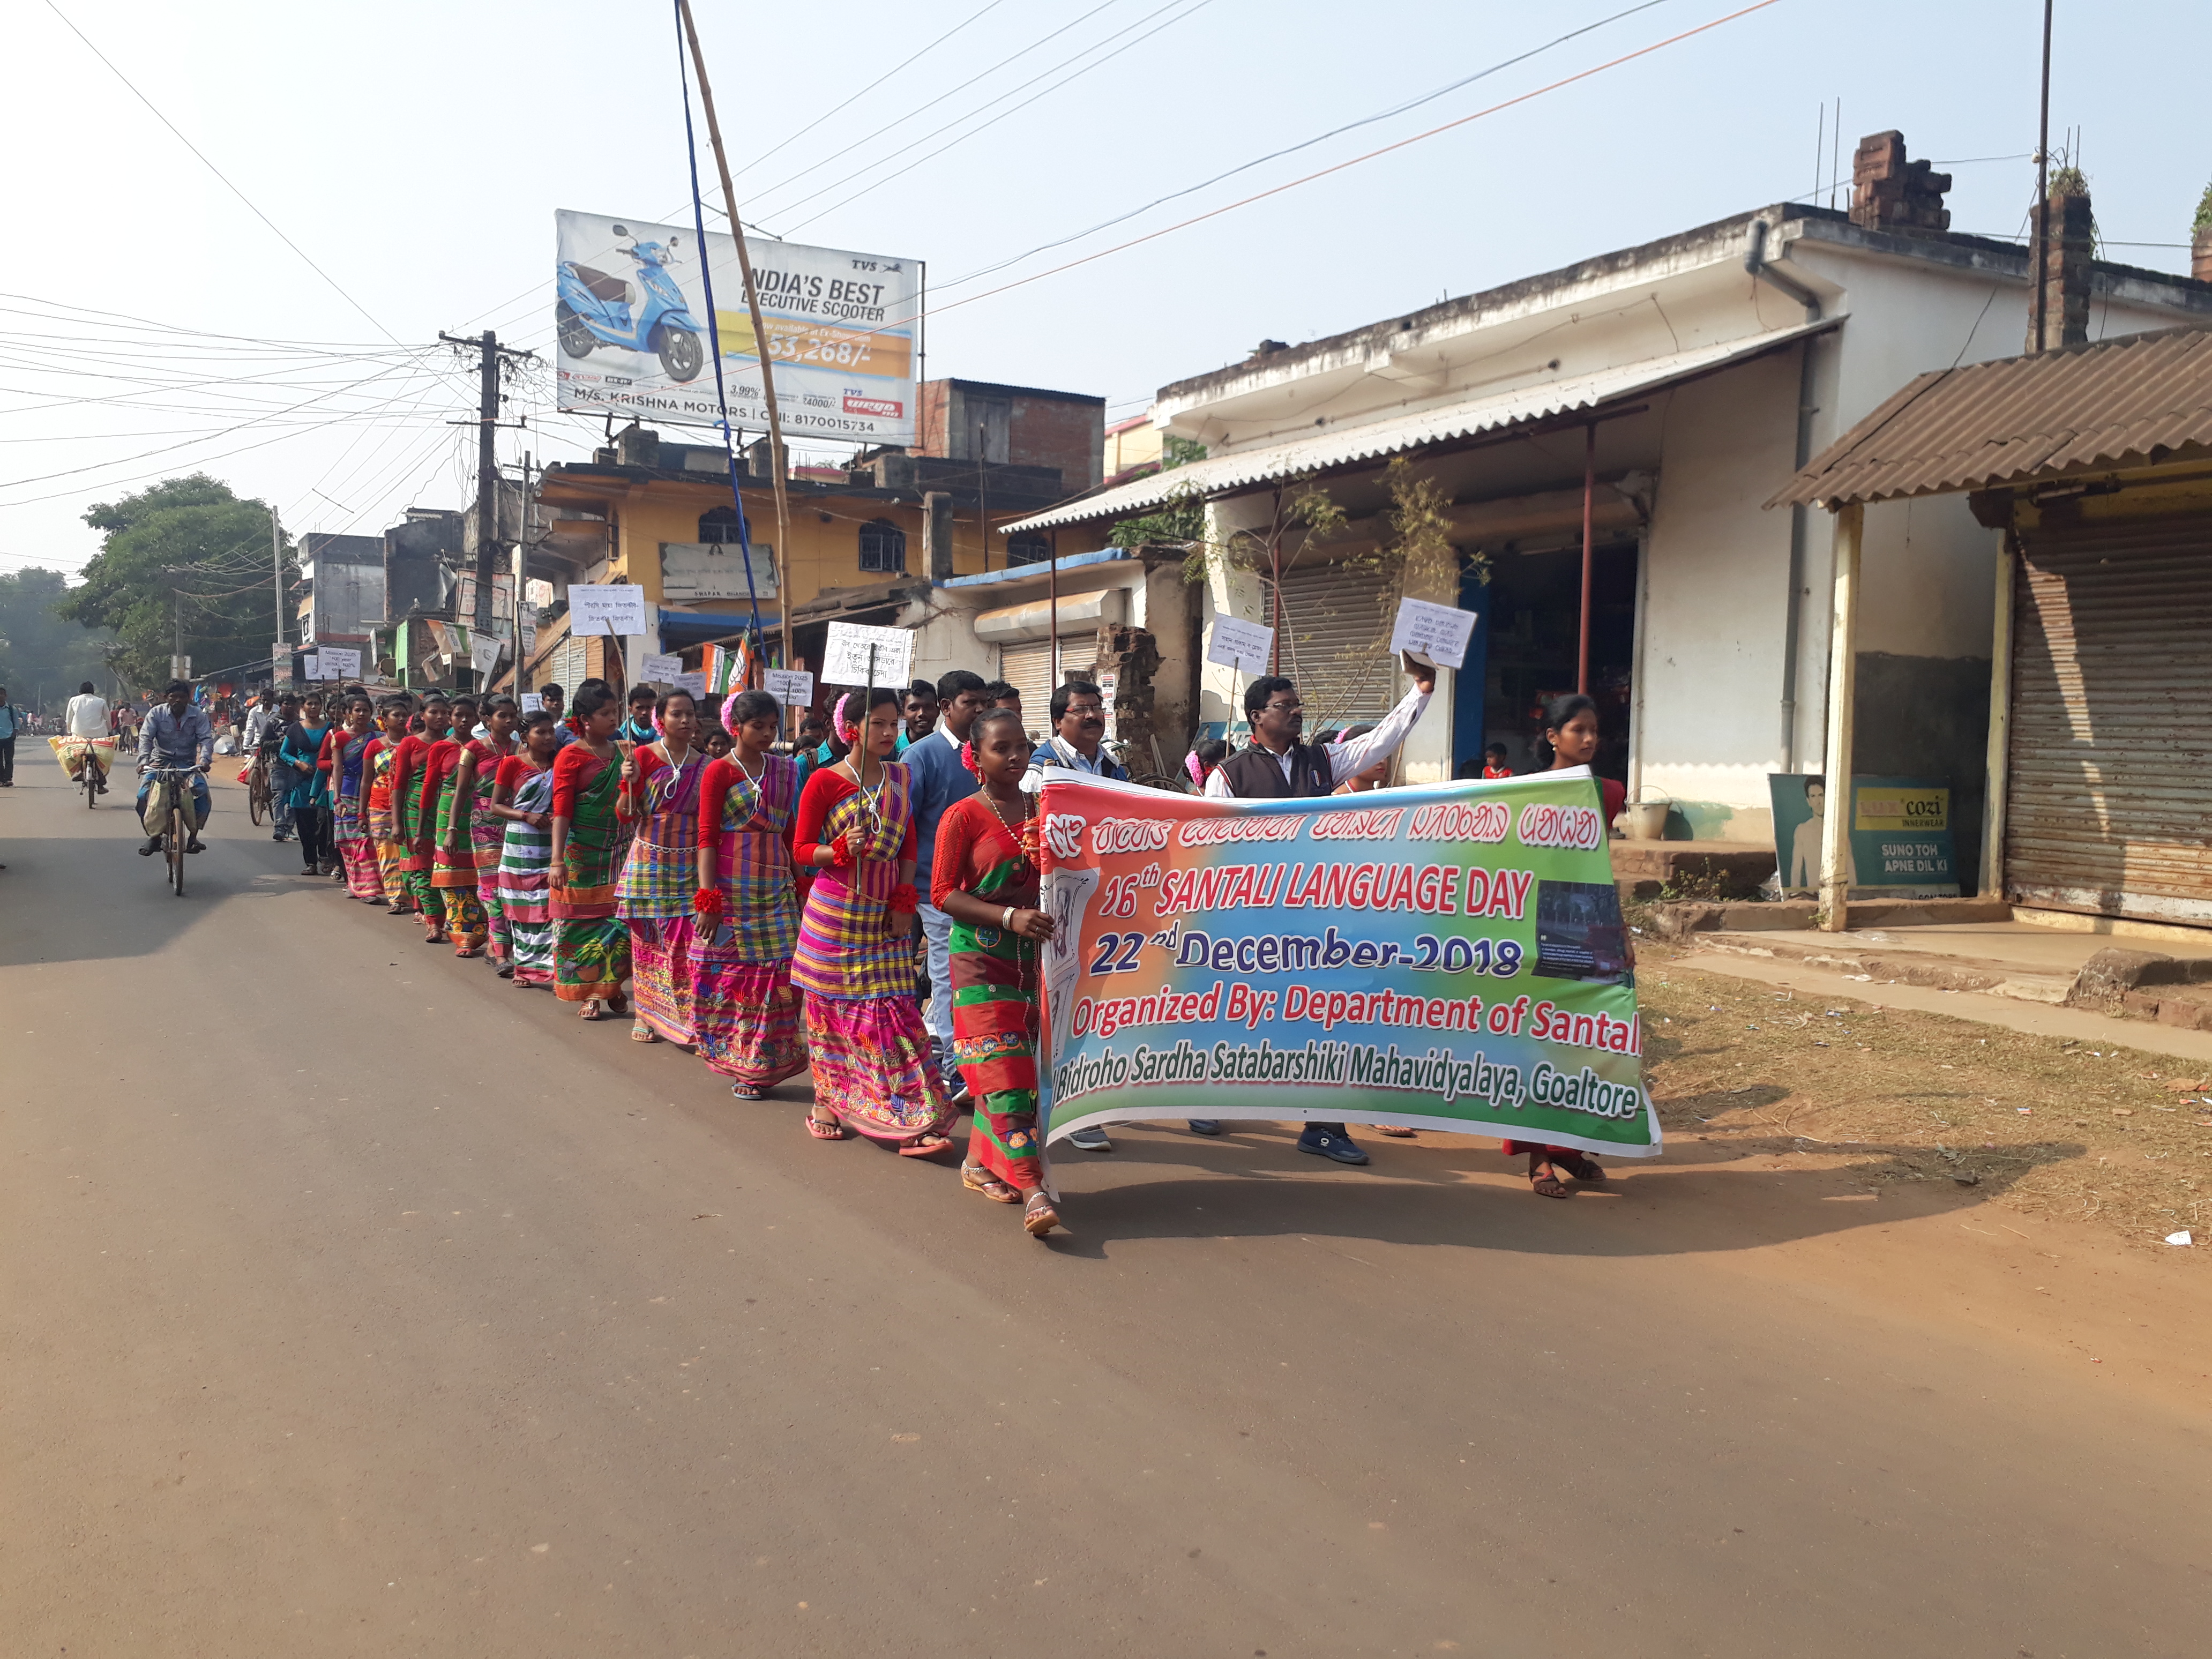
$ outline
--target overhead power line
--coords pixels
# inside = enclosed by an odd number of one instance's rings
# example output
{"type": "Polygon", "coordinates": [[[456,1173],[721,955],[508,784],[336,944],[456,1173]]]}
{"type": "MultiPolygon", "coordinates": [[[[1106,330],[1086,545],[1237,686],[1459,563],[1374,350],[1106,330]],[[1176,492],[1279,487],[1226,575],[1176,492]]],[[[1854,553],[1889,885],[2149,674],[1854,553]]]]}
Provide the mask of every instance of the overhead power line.
{"type": "Polygon", "coordinates": [[[327,284],[390,340],[398,344],[398,337],[306,252],[167,118],[74,22],[54,0],[45,0],[49,8],[106,67],[250,210],[327,284]]]}
{"type": "Polygon", "coordinates": [[[934,307],[919,315],[933,316],[993,297],[1143,245],[1393,153],[1583,81],[1779,3],[1781,0],[1756,0],[1752,3],[1696,27],[1494,105],[1137,237],[943,306],[934,307]]]}
{"type": "Polygon", "coordinates": [[[1038,246],[972,272],[939,283],[939,291],[949,290],[1012,266],[1035,256],[1077,241],[1275,160],[1305,150],[1336,137],[1395,118],[1542,54],[1587,33],[1664,3],[1668,0],[1641,0],[1638,3],[1559,35],[1542,44],[1382,111],[1340,125],[1245,162],[1161,197],[1083,230],[1038,246]]]}

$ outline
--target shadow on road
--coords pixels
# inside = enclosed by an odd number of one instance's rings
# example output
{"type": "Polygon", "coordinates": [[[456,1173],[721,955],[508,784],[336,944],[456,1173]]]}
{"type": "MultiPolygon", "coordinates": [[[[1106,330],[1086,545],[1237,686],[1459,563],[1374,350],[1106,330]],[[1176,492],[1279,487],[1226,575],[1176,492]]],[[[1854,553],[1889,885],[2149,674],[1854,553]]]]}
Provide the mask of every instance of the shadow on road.
{"type": "Polygon", "coordinates": [[[1290,1151],[1288,1132],[1212,1141],[1133,1133],[1117,1130],[1112,1155],[1091,1158],[1055,1148],[1054,1172],[1061,1185],[1073,1234],[1056,1246],[1063,1254],[1101,1258],[1119,1240],[1282,1236],[1601,1258],[1750,1249],[1983,1206],[2038,1168],[2081,1156],[2075,1144],[2012,1149],[2012,1165],[1977,1170],[1978,1185],[1962,1187],[1946,1178],[1894,1181],[1899,1163],[1929,1160],[1928,1146],[1853,1146],[1848,1166],[1792,1167],[1790,1151],[1693,1144],[1656,1161],[1606,1160],[1611,1179],[1564,1202],[1534,1197],[1522,1177],[1523,1160],[1464,1142],[1408,1146],[1360,1138],[1376,1160],[1371,1170],[1335,1170],[1290,1151]]]}

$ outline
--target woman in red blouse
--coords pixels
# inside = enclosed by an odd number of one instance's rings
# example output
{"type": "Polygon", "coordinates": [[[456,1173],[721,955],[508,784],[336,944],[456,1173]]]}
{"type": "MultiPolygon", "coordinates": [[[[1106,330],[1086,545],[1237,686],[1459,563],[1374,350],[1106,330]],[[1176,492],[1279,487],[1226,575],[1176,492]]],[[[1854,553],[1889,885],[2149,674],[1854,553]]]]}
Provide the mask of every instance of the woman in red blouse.
{"type": "Polygon", "coordinates": [[[840,735],[854,745],[843,759],[809,776],[801,794],[794,831],[794,860],[816,872],[799,927],[791,979],[802,990],[817,1103],[807,1121],[810,1132],[821,1140],[842,1139],[848,1129],[894,1144],[903,1156],[930,1156],[952,1149],[946,1129],[952,1119],[915,993],[914,943],[918,895],[914,884],[916,836],[907,767],[890,759],[899,737],[901,699],[896,690],[876,687],[857,727],[848,715],[858,693],[840,703],[840,735]]]}

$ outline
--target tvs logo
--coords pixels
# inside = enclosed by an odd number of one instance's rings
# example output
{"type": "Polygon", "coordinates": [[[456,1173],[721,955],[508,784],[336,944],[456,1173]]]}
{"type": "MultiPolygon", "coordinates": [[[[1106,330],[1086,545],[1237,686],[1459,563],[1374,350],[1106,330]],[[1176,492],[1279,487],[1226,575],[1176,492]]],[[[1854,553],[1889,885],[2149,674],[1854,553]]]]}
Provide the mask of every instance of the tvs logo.
{"type": "Polygon", "coordinates": [[[1052,814],[1045,817],[1042,828],[1047,846],[1057,860],[1073,860],[1080,856],[1087,821],[1081,815],[1052,814]]]}
{"type": "Polygon", "coordinates": [[[867,416],[888,419],[897,419],[902,417],[903,407],[899,400],[870,397],[861,393],[848,391],[843,395],[843,412],[848,415],[867,416]]]}

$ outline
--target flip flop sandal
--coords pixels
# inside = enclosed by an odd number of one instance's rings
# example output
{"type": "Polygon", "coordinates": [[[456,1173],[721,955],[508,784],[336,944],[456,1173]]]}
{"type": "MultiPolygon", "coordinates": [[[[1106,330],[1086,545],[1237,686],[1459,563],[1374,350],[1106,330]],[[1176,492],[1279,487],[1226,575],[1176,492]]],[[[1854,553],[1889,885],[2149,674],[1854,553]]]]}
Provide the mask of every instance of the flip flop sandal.
{"type": "Polygon", "coordinates": [[[1530,1176],[1532,1190],[1538,1195],[1556,1199],[1566,1199],[1571,1195],[1571,1189],[1553,1173],[1547,1173],[1540,1176],[1532,1171],[1530,1176]]]}
{"type": "Polygon", "coordinates": [[[1007,1183],[992,1176],[982,1165],[963,1164],[960,1171],[963,1186],[995,1201],[1005,1204],[1018,1204],[1024,1201],[1018,1191],[1007,1183]]]}
{"type": "Polygon", "coordinates": [[[1026,1231],[1032,1237],[1042,1238],[1060,1224],[1060,1218],[1048,1194],[1041,1188],[1032,1192],[1025,1204],[1024,1223],[1026,1231]]]}
{"type": "Polygon", "coordinates": [[[629,1037],[632,1042],[651,1044],[661,1040],[650,1025],[640,1019],[634,1020],[629,1037]]]}
{"type": "Polygon", "coordinates": [[[1377,1133],[1389,1137],[1407,1139],[1414,1138],[1417,1132],[1411,1127],[1376,1124],[1373,1126],[1377,1133]]]}
{"type": "Polygon", "coordinates": [[[757,1086],[739,1083],[731,1085],[730,1093],[737,1099],[757,1102],[766,1098],[765,1091],[757,1086]]]}
{"type": "Polygon", "coordinates": [[[495,970],[495,977],[511,981],[514,977],[515,970],[514,963],[500,964],[495,970]]]}
{"type": "Polygon", "coordinates": [[[896,1149],[900,1156],[909,1158],[926,1158],[936,1156],[951,1149],[953,1143],[949,1137],[936,1133],[933,1143],[927,1135],[901,1145],[896,1149]]]}
{"type": "Polygon", "coordinates": [[[619,994],[606,998],[606,1004],[610,1012],[617,1016],[627,1015],[631,1012],[627,998],[619,994]]]}
{"type": "Polygon", "coordinates": [[[816,1139],[824,1141],[841,1141],[847,1138],[847,1132],[842,1123],[834,1119],[823,1119],[810,1112],[804,1120],[809,1133],[816,1139]]]}
{"type": "Polygon", "coordinates": [[[1577,1181],[1592,1184],[1603,1183],[1607,1178],[1606,1171],[1586,1156],[1578,1152],[1561,1157],[1556,1157],[1552,1160],[1555,1166],[1563,1168],[1577,1181]]]}
{"type": "Polygon", "coordinates": [[[597,1000],[586,1000],[582,1005],[579,1018],[586,1022],[599,1022],[608,1017],[602,1003],[597,1000]]]}

